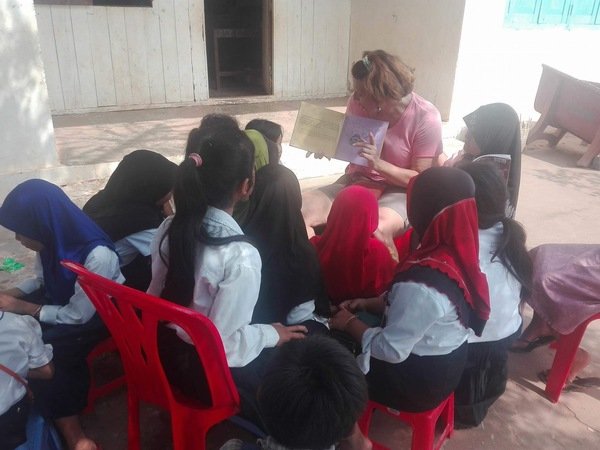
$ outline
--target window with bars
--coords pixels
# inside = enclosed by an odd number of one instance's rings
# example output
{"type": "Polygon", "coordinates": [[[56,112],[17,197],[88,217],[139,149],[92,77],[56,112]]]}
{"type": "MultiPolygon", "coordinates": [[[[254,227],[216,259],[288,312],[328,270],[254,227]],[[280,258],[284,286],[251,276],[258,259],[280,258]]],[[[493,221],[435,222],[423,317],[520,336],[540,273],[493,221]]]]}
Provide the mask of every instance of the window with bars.
{"type": "Polygon", "coordinates": [[[531,28],[549,26],[563,26],[569,28],[583,26],[600,27],[600,0],[507,0],[507,3],[504,22],[506,26],[514,28],[531,28]]]}

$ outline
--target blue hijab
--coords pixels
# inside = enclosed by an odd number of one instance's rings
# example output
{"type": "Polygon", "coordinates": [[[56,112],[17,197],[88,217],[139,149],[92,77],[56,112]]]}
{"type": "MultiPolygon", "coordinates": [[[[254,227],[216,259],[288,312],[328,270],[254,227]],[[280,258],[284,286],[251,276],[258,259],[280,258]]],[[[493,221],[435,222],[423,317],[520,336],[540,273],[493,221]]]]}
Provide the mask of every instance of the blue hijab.
{"type": "Polygon", "coordinates": [[[107,235],[71,201],[58,186],[40,179],[33,179],[21,183],[10,192],[0,208],[0,224],[11,231],[42,243],[44,247],[40,254],[43,271],[45,293],[48,304],[66,305],[74,292],[75,274],[60,265],[60,261],[66,259],[83,264],[89,253],[97,246],[105,246],[115,250],[114,245],[107,235]]]}

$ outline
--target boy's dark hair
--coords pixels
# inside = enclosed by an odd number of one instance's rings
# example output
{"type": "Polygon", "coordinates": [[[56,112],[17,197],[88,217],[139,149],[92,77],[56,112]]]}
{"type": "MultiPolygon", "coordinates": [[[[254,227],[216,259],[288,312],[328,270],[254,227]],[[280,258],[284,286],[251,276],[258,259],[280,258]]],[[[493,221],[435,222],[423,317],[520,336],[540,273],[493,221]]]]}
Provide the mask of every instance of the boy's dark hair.
{"type": "Polygon", "coordinates": [[[239,130],[239,125],[236,119],[231,116],[223,114],[206,114],[201,121],[200,126],[191,130],[188,136],[185,152],[185,157],[188,157],[190,153],[196,152],[196,150],[202,146],[202,143],[217,133],[222,130],[231,130],[235,131],[239,130]]]}
{"type": "Polygon", "coordinates": [[[267,368],[258,392],[258,404],[262,420],[269,434],[279,443],[292,449],[325,449],[348,437],[365,407],[368,398],[366,381],[351,353],[337,342],[325,336],[312,336],[304,339],[289,341],[277,350],[267,368]]]}
{"type": "Polygon", "coordinates": [[[283,131],[282,126],[274,122],[264,119],[253,119],[246,125],[245,129],[247,130],[252,129],[260,132],[266,138],[276,143],[279,139],[283,137],[283,131]]]}
{"type": "Polygon", "coordinates": [[[245,240],[237,236],[226,238],[218,238],[208,235],[202,224],[208,206],[224,209],[232,205],[234,193],[245,179],[252,179],[254,163],[254,146],[244,132],[230,128],[217,130],[214,134],[201,141],[188,142],[186,157],[190,153],[197,153],[202,159],[201,165],[197,166],[196,161],[188,157],[178,166],[173,193],[176,213],[166,233],[162,236],[161,241],[167,236],[169,240],[169,251],[168,258],[161,254],[168,268],[164,289],[161,296],[181,305],[188,306],[191,302],[195,279],[195,265],[198,242],[210,245],[222,245],[237,240],[245,240]]]}
{"type": "Polygon", "coordinates": [[[531,259],[526,248],[526,233],[521,224],[506,216],[506,207],[508,195],[505,181],[500,172],[493,164],[482,162],[470,162],[459,167],[469,174],[475,183],[476,190],[475,197],[478,214],[479,229],[489,229],[500,221],[503,225],[503,234],[491,259],[498,257],[505,267],[515,276],[522,286],[520,297],[524,298],[530,294],[531,290],[533,268],[531,259]]]}
{"type": "Polygon", "coordinates": [[[236,118],[232,116],[225,114],[216,113],[212,113],[206,115],[202,117],[199,128],[203,129],[217,127],[222,128],[239,129],[239,124],[236,118]]]}

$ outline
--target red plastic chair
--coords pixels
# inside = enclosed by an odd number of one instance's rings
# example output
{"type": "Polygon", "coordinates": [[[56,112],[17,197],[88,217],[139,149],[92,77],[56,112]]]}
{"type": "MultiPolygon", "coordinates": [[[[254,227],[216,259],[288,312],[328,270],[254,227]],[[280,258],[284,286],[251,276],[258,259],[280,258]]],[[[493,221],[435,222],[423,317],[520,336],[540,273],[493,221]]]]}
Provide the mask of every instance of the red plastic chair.
{"type": "Polygon", "coordinates": [[[575,356],[583,337],[589,323],[600,318],[600,314],[595,314],[581,324],[571,333],[567,335],[561,335],[555,345],[556,351],[552,366],[549,373],[545,390],[546,395],[553,403],[557,403],[571,369],[575,356]]]}
{"type": "Polygon", "coordinates": [[[122,358],[128,387],[128,449],[140,450],[139,401],[145,401],[162,407],[170,411],[174,450],[196,450],[205,449],[206,433],[214,425],[236,414],[239,409],[239,396],[227,364],[221,338],[211,321],[204,316],[192,310],[121,285],[90,272],[77,263],[63,261],[63,265],[77,274],[79,283],[90,299],[114,338],[122,358]],[[206,373],[207,382],[213,405],[207,406],[191,402],[173,390],[165,375],[159,356],[157,344],[157,325],[164,321],[175,323],[187,332],[195,346],[206,373]]]}
{"type": "Polygon", "coordinates": [[[98,399],[107,395],[124,385],[126,381],[125,375],[121,375],[103,384],[98,384],[96,373],[94,369],[94,363],[98,358],[107,354],[114,353],[118,354],[118,349],[112,337],[108,337],[97,345],[88,355],[86,359],[90,374],[90,388],[88,394],[87,406],[84,411],[85,414],[94,410],[95,403],[98,399]]]}
{"type": "MultiPolygon", "coordinates": [[[[398,420],[408,423],[412,429],[412,437],[411,450],[439,450],[442,446],[446,439],[451,437],[454,431],[454,394],[452,394],[435,408],[428,411],[418,413],[414,413],[398,411],[381,404],[371,401],[369,401],[366,409],[359,421],[359,426],[364,435],[368,436],[370,424],[374,410],[378,410],[398,420]],[[444,428],[436,443],[435,438],[436,425],[441,416],[444,421],[444,428]]],[[[372,440],[373,450],[385,450],[388,448],[372,440]]]]}

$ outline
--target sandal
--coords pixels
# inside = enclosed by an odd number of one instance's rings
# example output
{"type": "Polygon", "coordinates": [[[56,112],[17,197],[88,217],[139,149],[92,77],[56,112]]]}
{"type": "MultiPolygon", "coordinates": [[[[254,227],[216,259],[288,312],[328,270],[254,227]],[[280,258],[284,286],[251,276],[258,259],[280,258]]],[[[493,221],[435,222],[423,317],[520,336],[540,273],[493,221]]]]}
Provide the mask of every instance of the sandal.
{"type": "Polygon", "coordinates": [[[515,343],[522,342],[526,343],[526,345],[522,347],[516,346],[518,347],[513,346],[509,348],[509,351],[515,353],[528,353],[537,348],[541,346],[544,346],[556,340],[556,337],[552,335],[548,335],[546,336],[540,336],[530,341],[521,338],[517,339],[515,343]]]}

